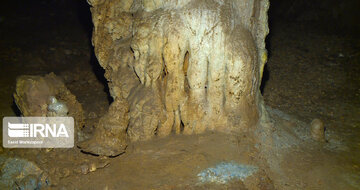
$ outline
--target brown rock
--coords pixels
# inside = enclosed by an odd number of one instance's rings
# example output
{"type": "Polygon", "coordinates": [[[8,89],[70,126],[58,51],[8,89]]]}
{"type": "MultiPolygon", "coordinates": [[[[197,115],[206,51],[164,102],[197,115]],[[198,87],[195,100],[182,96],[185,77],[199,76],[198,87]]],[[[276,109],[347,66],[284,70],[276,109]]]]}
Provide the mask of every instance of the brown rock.
{"type": "Polygon", "coordinates": [[[325,142],[325,131],[324,122],[323,124],[322,120],[315,118],[317,119],[314,119],[311,123],[311,137],[315,140],[321,142],[325,142]]]}
{"type": "Polygon", "coordinates": [[[43,76],[36,76],[24,75],[17,78],[16,89],[14,96],[15,102],[17,106],[21,112],[23,116],[55,116],[53,112],[48,109],[51,102],[49,101],[51,97],[55,97],[59,101],[63,102],[66,106],[68,110],[67,116],[74,117],[75,125],[75,141],[81,134],[81,130],[84,124],[84,119],[83,110],[81,104],[77,101],[75,96],[67,89],[63,81],[53,73],[43,76]]]}
{"type": "Polygon", "coordinates": [[[129,118],[128,117],[128,106],[125,100],[118,98],[111,104],[108,113],[101,118],[100,119],[96,127],[95,133],[91,139],[79,143],[78,147],[82,149],[84,152],[88,152],[93,154],[109,156],[116,156],[124,152],[127,146],[126,130],[128,125],[129,118]]]}

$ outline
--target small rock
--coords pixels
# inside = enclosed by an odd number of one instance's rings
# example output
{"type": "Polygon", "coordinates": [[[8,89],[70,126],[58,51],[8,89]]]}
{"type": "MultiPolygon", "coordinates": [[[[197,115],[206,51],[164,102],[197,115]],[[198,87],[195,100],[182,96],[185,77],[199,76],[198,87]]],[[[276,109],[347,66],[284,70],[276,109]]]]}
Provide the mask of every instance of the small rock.
{"type": "Polygon", "coordinates": [[[42,174],[43,172],[35,163],[25,159],[17,158],[8,158],[0,156],[0,189],[34,189],[38,188],[41,184],[46,185],[42,179],[42,174]]]}
{"type": "Polygon", "coordinates": [[[49,99],[50,104],[49,104],[47,108],[49,112],[48,111],[48,116],[61,116],[59,117],[67,116],[69,110],[68,109],[65,103],[57,100],[54,96],[50,96],[49,99]]]}
{"type": "Polygon", "coordinates": [[[97,167],[95,163],[94,163],[90,164],[90,166],[89,171],[92,172],[96,171],[97,169],[97,167]]]}
{"type": "Polygon", "coordinates": [[[25,177],[19,182],[21,183],[16,183],[12,186],[18,189],[38,189],[39,187],[38,182],[39,184],[38,179],[36,175],[29,175],[25,177]]]}
{"type": "Polygon", "coordinates": [[[68,168],[63,168],[61,171],[61,177],[64,178],[70,176],[71,172],[68,168]]]}
{"type": "Polygon", "coordinates": [[[319,119],[318,118],[314,119],[311,123],[311,137],[315,140],[321,142],[325,142],[325,130],[324,123],[319,119]]]}
{"type": "Polygon", "coordinates": [[[82,174],[87,175],[85,174],[89,173],[89,166],[87,164],[83,164],[80,166],[81,172],[82,174]]]}
{"type": "Polygon", "coordinates": [[[88,114],[88,118],[91,119],[97,118],[97,114],[95,112],[91,112],[88,114]]]}

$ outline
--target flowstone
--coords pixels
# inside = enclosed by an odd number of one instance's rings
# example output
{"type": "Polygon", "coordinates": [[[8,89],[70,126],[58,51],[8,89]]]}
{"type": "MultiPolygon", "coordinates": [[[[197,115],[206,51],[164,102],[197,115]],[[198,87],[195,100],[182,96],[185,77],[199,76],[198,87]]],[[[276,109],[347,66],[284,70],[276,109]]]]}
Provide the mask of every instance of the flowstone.
{"type": "MultiPolygon", "coordinates": [[[[129,106],[129,122],[127,130],[127,135],[131,141],[147,140],[155,136],[166,136],[172,133],[195,134],[202,133],[207,130],[212,130],[226,132],[244,132],[253,131],[259,120],[261,114],[262,98],[259,90],[263,69],[267,58],[265,46],[265,38],[268,32],[267,18],[268,0],[185,0],[181,1],[173,0],[87,0],[91,6],[92,18],[94,24],[93,43],[98,61],[105,70],[105,77],[107,78],[111,96],[115,99],[123,99],[127,101],[129,106]]],[[[108,143],[101,141],[97,141],[97,146],[108,143]]]]}

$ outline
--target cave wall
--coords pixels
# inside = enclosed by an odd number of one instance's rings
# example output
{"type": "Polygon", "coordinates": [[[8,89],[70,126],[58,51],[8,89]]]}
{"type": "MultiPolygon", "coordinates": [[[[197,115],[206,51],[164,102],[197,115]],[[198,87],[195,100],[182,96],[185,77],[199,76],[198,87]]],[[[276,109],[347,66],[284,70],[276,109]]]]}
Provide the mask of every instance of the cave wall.
{"type": "Polygon", "coordinates": [[[359,23],[360,15],[360,1],[356,0],[326,0],[328,1],[318,0],[311,1],[303,0],[271,0],[270,18],[273,20],[285,20],[293,22],[306,22],[315,23],[320,25],[324,25],[328,29],[348,30],[356,32],[360,31],[360,21],[359,23]]]}
{"type": "MultiPolygon", "coordinates": [[[[149,139],[155,135],[166,136],[172,133],[196,134],[209,130],[228,132],[253,130],[261,114],[259,109],[262,99],[259,89],[263,68],[267,58],[265,46],[265,38],[268,32],[267,15],[269,4],[267,0],[119,0],[89,0],[94,26],[92,42],[95,48],[95,53],[100,64],[104,68],[111,95],[115,105],[117,101],[127,101],[129,107],[127,135],[132,141],[149,139]]],[[[116,115],[116,109],[112,111],[106,115],[116,115]]]]}

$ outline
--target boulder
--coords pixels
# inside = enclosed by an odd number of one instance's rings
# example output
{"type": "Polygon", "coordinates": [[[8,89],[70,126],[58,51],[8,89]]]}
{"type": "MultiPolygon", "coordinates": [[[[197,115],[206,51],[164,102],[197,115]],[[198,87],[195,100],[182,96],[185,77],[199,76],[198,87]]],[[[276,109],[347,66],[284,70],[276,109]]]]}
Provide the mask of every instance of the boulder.
{"type": "Polygon", "coordinates": [[[43,117],[66,116],[73,117],[74,119],[75,142],[82,139],[82,135],[81,130],[84,125],[84,115],[83,110],[81,104],[77,101],[75,96],[67,89],[63,81],[53,73],[51,73],[44,76],[32,75],[24,75],[17,78],[16,86],[16,90],[14,94],[14,100],[22,115],[26,117],[32,116],[43,117]]]}

